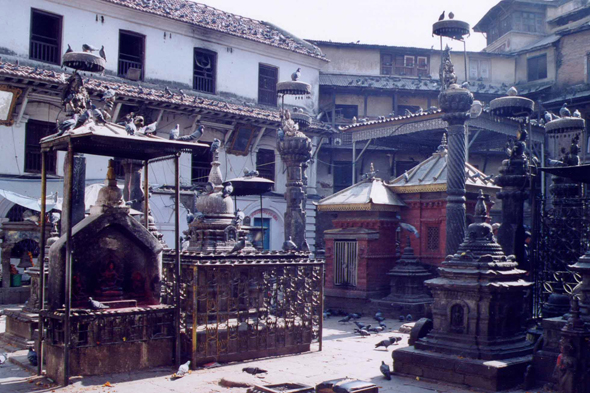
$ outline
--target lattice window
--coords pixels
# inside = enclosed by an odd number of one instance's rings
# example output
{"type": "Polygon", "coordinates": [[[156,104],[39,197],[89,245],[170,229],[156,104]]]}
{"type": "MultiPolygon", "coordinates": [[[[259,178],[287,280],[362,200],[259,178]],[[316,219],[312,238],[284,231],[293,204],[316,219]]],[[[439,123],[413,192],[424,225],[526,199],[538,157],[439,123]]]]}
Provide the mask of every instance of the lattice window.
{"type": "Polygon", "coordinates": [[[427,250],[431,251],[435,251],[439,250],[440,244],[440,229],[437,225],[436,227],[432,226],[427,228],[427,250]]]}
{"type": "Polygon", "coordinates": [[[358,245],[357,241],[334,241],[334,283],[337,285],[346,285],[357,286],[358,261],[358,245]]]}
{"type": "Polygon", "coordinates": [[[277,100],[276,85],[278,81],[278,68],[271,66],[259,64],[259,78],[258,101],[260,104],[264,104],[276,107],[277,105],[277,100]]]}

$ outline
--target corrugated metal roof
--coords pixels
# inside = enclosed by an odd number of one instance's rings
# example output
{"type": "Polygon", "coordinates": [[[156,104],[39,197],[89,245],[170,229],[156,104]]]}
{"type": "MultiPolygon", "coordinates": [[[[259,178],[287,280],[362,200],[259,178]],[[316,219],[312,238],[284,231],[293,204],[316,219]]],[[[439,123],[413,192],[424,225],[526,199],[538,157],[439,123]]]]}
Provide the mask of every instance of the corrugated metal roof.
{"type": "Polygon", "coordinates": [[[369,204],[389,206],[405,206],[405,203],[393,192],[386,187],[382,179],[375,178],[364,180],[319,201],[317,205],[329,208],[330,206],[353,205],[363,206],[369,204]]]}

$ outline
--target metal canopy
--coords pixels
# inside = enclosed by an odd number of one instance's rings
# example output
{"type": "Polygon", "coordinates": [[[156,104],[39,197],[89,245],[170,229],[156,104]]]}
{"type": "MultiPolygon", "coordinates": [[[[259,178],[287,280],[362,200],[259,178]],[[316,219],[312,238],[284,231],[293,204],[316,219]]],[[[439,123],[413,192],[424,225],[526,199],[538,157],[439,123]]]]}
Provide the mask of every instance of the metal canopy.
{"type": "Polygon", "coordinates": [[[228,180],[232,185],[233,189],[232,196],[262,195],[267,192],[271,191],[274,181],[265,178],[259,177],[253,176],[255,177],[241,177],[228,180]]]}
{"type": "Polygon", "coordinates": [[[590,163],[585,165],[574,166],[564,167],[566,166],[547,167],[539,168],[540,170],[545,172],[556,176],[568,178],[576,182],[580,182],[590,184],[590,163]]]}
{"type": "Polygon", "coordinates": [[[110,123],[102,125],[90,124],[76,129],[70,134],[61,136],[51,135],[40,140],[42,151],[60,150],[68,151],[68,144],[72,146],[73,151],[80,153],[144,160],[148,160],[160,157],[172,155],[185,151],[202,150],[203,153],[211,147],[206,144],[169,140],[153,135],[136,134],[128,135],[124,127],[110,123]]]}

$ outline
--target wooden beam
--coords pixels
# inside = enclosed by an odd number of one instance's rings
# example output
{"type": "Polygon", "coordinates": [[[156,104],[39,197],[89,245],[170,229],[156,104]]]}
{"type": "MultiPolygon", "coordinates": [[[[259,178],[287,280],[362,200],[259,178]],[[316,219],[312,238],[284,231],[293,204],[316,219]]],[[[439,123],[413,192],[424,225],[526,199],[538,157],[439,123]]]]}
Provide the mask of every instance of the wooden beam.
{"type": "Polygon", "coordinates": [[[120,112],[121,106],[122,108],[122,103],[118,102],[120,103],[117,103],[114,109],[112,116],[112,121],[116,123],[118,116],[120,112]]]}
{"type": "Polygon", "coordinates": [[[32,88],[27,87],[24,92],[23,96],[23,100],[20,108],[19,109],[18,118],[17,116],[16,125],[20,126],[26,107],[28,103],[29,97],[29,93],[31,89],[32,88]]]}
{"type": "Polygon", "coordinates": [[[254,144],[252,146],[251,151],[254,152],[255,152],[256,149],[264,133],[265,133],[266,127],[262,127],[260,130],[259,134],[258,134],[254,144]]]}

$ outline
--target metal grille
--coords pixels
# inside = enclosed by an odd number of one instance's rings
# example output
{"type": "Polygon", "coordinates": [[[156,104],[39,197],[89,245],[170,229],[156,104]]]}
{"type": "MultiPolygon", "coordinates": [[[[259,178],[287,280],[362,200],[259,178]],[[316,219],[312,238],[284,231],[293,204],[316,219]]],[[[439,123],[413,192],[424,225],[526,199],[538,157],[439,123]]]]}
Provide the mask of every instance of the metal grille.
{"type": "Polygon", "coordinates": [[[194,75],[193,88],[198,91],[215,93],[215,83],[216,61],[216,53],[207,50],[194,48],[194,75]]]}
{"type": "Polygon", "coordinates": [[[334,268],[334,283],[337,285],[346,285],[357,286],[358,258],[358,243],[355,241],[334,241],[334,261],[335,259],[334,268]]]}
{"type": "Polygon", "coordinates": [[[261,64],[259,66],[259,79],[258,100],[260,104],[264,104],[273,106],[277,106],[277,100],[276,85],[278,81],[278,68],[261,64]]]}
{"type": "MultiPolygon", "coordinates": [[[[220,266],[183,264],[181,275],[181,331],[183,354],[192,359],[193,365],[201,365],[213,361],[231,361],[308,351],[312,342],[321,340],[322,300],[322,263],[286,263],[280,265],[220,266]]],[[[174,264],[164,261],[164,301],[173,304],[174,264]]]]}
{"type": "Polygon", "coordinates": [[[439,250],[440,240],[440,229],[437,225],[436,227],[428,227],[427,230],[427,249],[431,251],[435,251],[439,250]]]}

